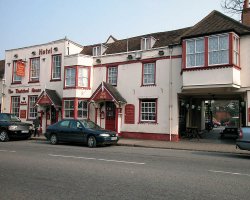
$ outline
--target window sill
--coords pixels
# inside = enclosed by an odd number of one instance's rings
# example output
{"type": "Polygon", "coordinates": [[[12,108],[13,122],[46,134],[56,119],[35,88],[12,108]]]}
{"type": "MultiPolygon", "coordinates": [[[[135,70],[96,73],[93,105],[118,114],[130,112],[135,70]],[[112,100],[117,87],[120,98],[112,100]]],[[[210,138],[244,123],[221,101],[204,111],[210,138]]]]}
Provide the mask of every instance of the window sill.
{"type": "Polygon", "coordinates": [[[12,82],[11,85],[15,85],[22,84],[21,82],[12,82]]]}
{"type": "Polygon", "coordinates": [[[41,81],[30,81],[27,83],[39,83],[41,81]]]}
{"type": "Polygon", "coordinates": [[[156,87],[158,85],[154,84],[150,84],[146,85],[141,85],[141,87],[156,87]]]}
{"type": "Polygon", "coordinates": [[[229,68],[231,67],[241,70],[241,67],[231,64],[225,64],[223,65],[214,65],[199,67],[192,67],[184,68],[183,71],[190,71],[203,70],[218,69],[225,68],[229,68]]]}
{"type": "Polygon", "coordinates": [[[88,87],[83,87],[74,86],[70,87],[66,87],[62,88],[65,90],[70,89],[80,89],[89,90],[92,88],[88,87]]]}
{"type": "Polygon", "coordinates": [[[50,82],[56,82],[61,81],[61,79],[51,79],[50,82]]]}
{"type": "Polygon", "coordinates": [[[138,122],[138,124],[143,124],[154,125],[158,125],[158,123],[156,122],[138,122]]]}

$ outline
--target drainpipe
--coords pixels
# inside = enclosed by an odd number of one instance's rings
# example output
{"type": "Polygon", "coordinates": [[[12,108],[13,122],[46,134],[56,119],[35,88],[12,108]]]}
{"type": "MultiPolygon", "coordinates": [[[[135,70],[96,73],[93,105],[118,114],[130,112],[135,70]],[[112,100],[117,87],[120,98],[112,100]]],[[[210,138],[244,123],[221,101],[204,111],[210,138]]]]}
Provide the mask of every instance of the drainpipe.
{"type": "Polygon", "coordinates": [[[169,127],[170,141],[172,141],[172,106],[173,108],[172,101],[172,58],[173,46],[168,46],[169,50],[170,60],[169,58],[170,63],[169,76],[169,127]]]}

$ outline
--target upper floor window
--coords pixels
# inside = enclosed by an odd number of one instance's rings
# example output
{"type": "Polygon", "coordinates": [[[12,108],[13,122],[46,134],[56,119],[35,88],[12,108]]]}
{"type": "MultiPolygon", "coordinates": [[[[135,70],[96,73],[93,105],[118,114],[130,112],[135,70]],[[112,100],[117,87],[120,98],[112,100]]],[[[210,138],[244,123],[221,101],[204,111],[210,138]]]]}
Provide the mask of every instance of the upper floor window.
{"type": "Polygon", "coordinates": [[[75,86],[76,74],[76,69],[74,68],[66,68],[65,71],[65,86],[68,87],[73,87],[75,86]]]}
{"type": "Polygon", "coordinates": [[[13,78],[12,82],[15,83],[21,83],[22,77],[17,75],[17,69],[18,61],[14,61],[13,64],[13,78]]]}
{"type": "Polygon", "coordinates": [[[239,39],[238,37],[234,35],[233,40],[233,63],[237,66],[239,66],[239,39]]]}
{"type": "Polygon", "coordinates": [[[72,66],[70,67],[65,67],[65,87],[81,87],[88,88],[89,86],[90,71],[90,67],[82,66],[72,66]]]}
{"type": "Polygon", "coordinates": [[[147,63],[143,64],[143,85],[151,85],[155,84],[155,63],[147,63]]]}
{"type": "Polygon", "coordinates": [[[81,87],[88,87],[89,83],[88,85],[89,81],[89,68],[85,67],[79,67],[78,70],[78,86],[81,87]]]}
{"type": "Polygon", "coordinates": [[[53,55],[52,58],[52,80],[59,79],[61,79],[61,55],[53,55]]]}
{"type": "Polygon", "coordinates": [[[11,113],[18,117],[19,117],[20,103],[20,96],[14,96],[12,97],[11,98],[11,113]]]}
{"type": "Polygon", "coordinates": [[[151,49],[151,38],[149,37],[145,38],[142,38],[141,41],[141,50],[146,50],[151,49]]]}
{"type": "Polygon", "coordinates": [[[117,79],[118,71],[118,67],[108,67],[108,83],[114,86],[118,85],[117,84],[117,79]]]}
{"type": "Polygon", "coordinates": [[[213,36],[209,37],[209,42],[208,40],[209,45],[208,49],[209,55],[209,65],[224,64],[228,64],[229,62],[229,35],[215,35],[217,36],[213,36]]]}
{"type": "Polygon", "coordinates": [[[40,71],[40,58],[33,58],[31,59],[30,60],[30,81],[34,82],[39,81],[40,71]]]}
{"type": "Polygon", "coordinates": [[[186,50],[187,67],[202,66],[204,66],[204,40],[203,38],[200,38],[198,39],[189,40],[187,41],[186,50]]]}
{"type": "Polygon", "coordinates": [[[93,47],[93,56],[100,56],[101,54],[101,46],[95,46],[97,47],[93,47]]]}
{"type": "Polygon", "coordinates": [[[35,119],[37,115],[37,107],[35,107],[35,103],[37,99],[37,96],[29,96],[28,105],[28,118],[31,119],[35,119]]]}

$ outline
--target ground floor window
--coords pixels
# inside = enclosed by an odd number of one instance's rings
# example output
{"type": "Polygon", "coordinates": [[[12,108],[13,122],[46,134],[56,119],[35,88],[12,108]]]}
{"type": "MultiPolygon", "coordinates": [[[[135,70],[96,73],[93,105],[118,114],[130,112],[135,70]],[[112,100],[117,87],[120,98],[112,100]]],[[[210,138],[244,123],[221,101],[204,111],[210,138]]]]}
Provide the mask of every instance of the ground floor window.
{"type": "Polygon", "coordinates": [[[31,119],[35,119],[37,115],[37,108],[33,106],[36,106],[34,105],[37,99],[37,96],[29,96],[29,98],[28,103],[29,101],[28,108],[28,118],[31,119]]]}
{"type": "Polygon", "coordinates": [[[154,124],[157,120],[157,99],[140,99],[140,122],[154,122],[154,124]]]}
{"type": "Polygon", "coordinates": [[[87,106],[87,101],[85,100],[78,100],[78,108],[77,106],[78,110],[78,118],[85,119],[87,118],[88,111],[87,106]]]}
{"type": "Polygon", "coordinates": [[[20,103],[20,96],[15,96],[11,97],[11,113],[17,116],[18,117],[19,117],[20,103]]]}
{"type": "Polygon", "coordinates": [[[64,118],[74,118],[74,100],[64,100],[64,118]]]}

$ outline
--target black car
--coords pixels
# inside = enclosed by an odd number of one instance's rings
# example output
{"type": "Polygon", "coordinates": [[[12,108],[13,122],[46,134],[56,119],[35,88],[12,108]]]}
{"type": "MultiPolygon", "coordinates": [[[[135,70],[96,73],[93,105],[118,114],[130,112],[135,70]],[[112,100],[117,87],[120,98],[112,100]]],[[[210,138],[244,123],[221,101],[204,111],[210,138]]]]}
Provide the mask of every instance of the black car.
{"type": "Polygon", "coordinates": [[[21,120],[13,114],[5,113],[0,113],[0,141],[5,142],[9,140],[9,139],[18,138],[27,139],[31,137],[33,128],[32,124],[21,122],[21,120]]]}
{"type": "Polygon", "coordinates": [[[119,138],[116,132],[111,131],[103,129],[99,126],[93,122],[89,120],[88,120],[66,119],[64,119],[54,124],[49,126],[46,131],[45,136],[50,142],[52,144],[56,144],[59,142],[78,142],[83,143],[88,145],[88,147],[95,147],[100,144],[106,145],[107,144],[115,144],[118,142],[119,138]]]}

